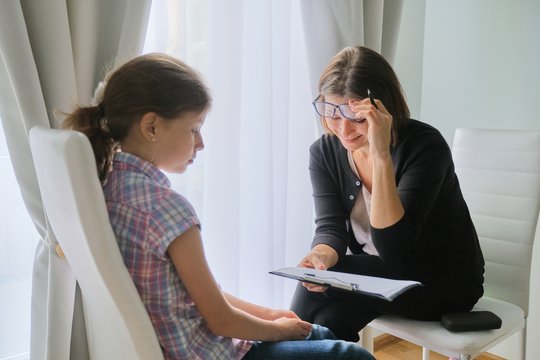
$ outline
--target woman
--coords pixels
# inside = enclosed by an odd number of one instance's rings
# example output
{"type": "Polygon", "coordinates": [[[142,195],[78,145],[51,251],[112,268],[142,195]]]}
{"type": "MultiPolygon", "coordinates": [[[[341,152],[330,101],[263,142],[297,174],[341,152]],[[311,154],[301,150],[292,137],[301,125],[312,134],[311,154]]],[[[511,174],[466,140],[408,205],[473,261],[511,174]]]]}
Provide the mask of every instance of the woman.
{"type": "Polygon", "coordinates": [[[358,342],[358,332],[379,314],[388,313],[421,320],[437,320],[446,312],[469,311],[483,294],[484,262],[475,229],[456,176],[450,150],[445,140],[435,128],[410,118],[399,80],[391,67],[381,55],[365,47],[348,47],[339,52],[323,72],[319,82],[319,95],[313,103],[326,131],[310,148],[310,171],[316,214],[316,231],[312,247],[299,266],[399,279],[418,280],[425,285],[412,288],[390,302],[371,297],[304,283],[297,288],[291,307],[302,319],[328,327],[341,339],[358,342]]]}

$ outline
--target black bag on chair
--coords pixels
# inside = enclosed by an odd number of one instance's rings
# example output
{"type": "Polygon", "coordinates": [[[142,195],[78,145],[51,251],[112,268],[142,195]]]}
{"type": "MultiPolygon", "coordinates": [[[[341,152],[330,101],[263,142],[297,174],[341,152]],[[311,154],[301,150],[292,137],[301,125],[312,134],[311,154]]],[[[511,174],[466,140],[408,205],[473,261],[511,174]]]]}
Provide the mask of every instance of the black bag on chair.
{"type": "Polygon", "coordinates": [[[440,321],[443,327],[450,331],[454,332],[475,331],[481,330],[500,329],[503,320],[491,311],[472,311],[468,312],[449,313],[442,316],[440,321]]]}

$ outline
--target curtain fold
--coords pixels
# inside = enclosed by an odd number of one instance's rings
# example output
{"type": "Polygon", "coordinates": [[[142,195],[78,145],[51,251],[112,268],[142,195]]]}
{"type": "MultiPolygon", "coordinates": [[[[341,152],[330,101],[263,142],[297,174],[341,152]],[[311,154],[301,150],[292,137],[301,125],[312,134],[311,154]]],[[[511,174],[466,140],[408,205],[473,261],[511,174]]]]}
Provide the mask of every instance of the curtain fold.
{"type": "Polygon", "coordinates": [[[312,95],[316,97],[316,89],[320,74],[334,54],[346,46],[364,45],[380,53],[392,64],[394,59],[403,4],[403,0],[343,0],[321,1],[300,0],[305,40],[306,51],[308,55],[308,63],[312,95]]]}
{"type": "Polygon", "coordinates": [[[49,229],[43,209],[27,138],[29,129],[37,125],[57,128],[61,126],[61,117],[54,116],[56,111],[72,111],[74,103],[87,104],[99,79],[105,71],[105,67],[117,59],[121,61],[141,52],[150,8],[151,0],[130,1],[126,0],[110,2],[104,0],[87,2],[83,0],[58,0],[44,1],[0,1],[0,107],[2,122],[13,167],[25,204],[42,240],[37,246],[33,271],[32,294],[31,359],[84,359],[88,357],[85,340],[71,341],[72,333],[80,337],[85,335],[81,303],[75,301],[76,282],[67,262],[57,255],[54,235],[49,229]]]}
{"type": "Polygon", "coordinates": [[[100,18],[98,2],[92,1],[79,0],[69,2],[67,8],[68,13],[70,42],[72,49],[72,54],[70,54],[74,68],[76,90],[77,100],[81,104],[88,105],[90,100],[93,95],[93,89],[95,85],[100,79],[100,74],[96,74],[96,70],[103,66],[103,62],[98,56],[99,26],[100,18]]]}
{"type": "Polygon", "coordinates": [[[382,40],[380,52],[390,64],[394,65],[397,46],[399,38],[399,29],[400,27],[403,9],[403,0],[399,0],[395,1],[384,1],[383,19],[382,40]]]}

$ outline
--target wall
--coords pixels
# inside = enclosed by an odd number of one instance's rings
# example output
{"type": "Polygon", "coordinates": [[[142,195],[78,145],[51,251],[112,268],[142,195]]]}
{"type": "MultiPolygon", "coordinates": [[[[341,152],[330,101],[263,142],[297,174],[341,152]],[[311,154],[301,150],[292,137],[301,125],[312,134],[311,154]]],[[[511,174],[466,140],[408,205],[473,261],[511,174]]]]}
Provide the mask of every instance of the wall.
{"type": "Polygon", "coordinates": [[[540,2],[536,0],[469,0],[442,1],[426,1],[422,92],[421,105],[422,120],[439,128],[447,140],[451,141],[456,127],[502,128],[540,128],[537,103],[540,99],[540,72],[536,69],[540,62],[540,2]]]}
{"type": "MultiPolygon", "coordinates": [[[[540,0],[456,0],[452,1],[432,0],[406,0],[404,6],[399,42],[394,66],[402,83],[410,105],[412,116],[437,127],[451,145],[456,127],[497,128],[521,128],[540,129],[540,117],[537,110],[540,99],[540,47],[540,0]]],[[[540,303],[540,285],[532,281],[531,307],[528,323],[528,359],[540,359],[540,343],[535,340],[540,332],[540,311],[533,304],[540,303]]],[[[489,350],[494,354],[509,359],[517,359],[518,342],[515,336],[489,350]]],[[[540,260],[533,264],[533,279],[540,277],[540,260]]],[[[535,258],[540,257],[540,246],[535,247],[535,258]]],[[[537,241],[540,236],[537,230],[537,241]]]]}
{"type": "MultiPolygon", "coordinates": [[[[498,128],[521,128],[540,129],[540,118],[537,105],[540,100],[540,40],[540,2],[536,0],[478,0],[474,1],[460,0],[450,1],[426,1],[424,37],[424,51],[421,96],[421,119],[440,129],[448,142],[452,142],[454,129],[459,127],[498,128]]],[[[540,345],[531,339],[538,338],[538,310],[532,306],[528,335],[529,358],[540,358],[540,345]]],[[[517,359],[518,342],[515,336],[493,348],[490,352],[509,359],[517,359]]],[[[539,276],[537,269],[533,271],[533,280],[539,276]]],[[[538,303],[537,299],[530,304],[538,303]]]]}

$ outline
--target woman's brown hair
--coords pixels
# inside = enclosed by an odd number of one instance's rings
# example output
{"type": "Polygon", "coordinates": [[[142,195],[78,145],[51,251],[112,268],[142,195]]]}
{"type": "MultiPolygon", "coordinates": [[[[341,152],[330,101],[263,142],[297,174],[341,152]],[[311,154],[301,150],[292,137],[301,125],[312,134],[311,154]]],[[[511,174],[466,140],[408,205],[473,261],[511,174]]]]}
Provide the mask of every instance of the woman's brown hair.
{"type": "Polygon", "coordinates": [[[189,111],[203,111],[210,106],[211,98],[207,88],[196,71],[178,59],[161,53],[154,53],[140,56],[135,58],[116,69],[109,72],[105,78],[105,87],[102,99],[97,99],[96,105],[87,107],[79,106],[75,111],[68,115],[63,124],[65,128],[81,131],[88,137],[92,145],[96,160],[100,180],[105,181],[112,162],[112,156],[120,141],[124,139],[132,125],[136,123],[148,112],[153,112],[165,119],[173,119],[189,111]]]}
{"type": "MultiPolygon", "coordinates": [[[[325,96],[331,95],[349,98],[364,98],[368,96],[367,89],[372,93],[373,97],[380,100],[393,117],[392,132],[393,144],[397,143],[397,132],[399,127],[409,119],[410,113],[404,97],[402,88],[397,76],[391,66],[380,54],[366,47],[360,46],[356,47],[346,47],[334,56],[320,77],[318,89],[320,95],[324,100],[325,96]]],[[[325,129],[326,124],[322,118],[325,129]]]]}

